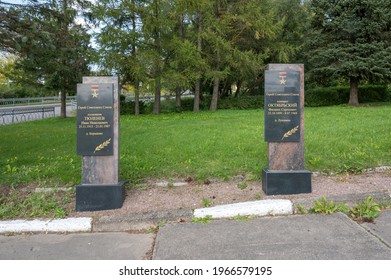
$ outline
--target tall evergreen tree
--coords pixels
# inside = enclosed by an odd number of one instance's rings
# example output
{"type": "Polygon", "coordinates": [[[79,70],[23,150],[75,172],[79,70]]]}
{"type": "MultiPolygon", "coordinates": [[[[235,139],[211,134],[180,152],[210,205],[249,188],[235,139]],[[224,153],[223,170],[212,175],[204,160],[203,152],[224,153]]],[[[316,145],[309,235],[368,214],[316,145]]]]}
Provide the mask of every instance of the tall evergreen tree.
{"type": "Polygon", "coordinates": [[[142,62],[140,57],[145,49],[145,40],[143,39],[141,15],[145,1],[141,0],[114,1],[110,0],[101,0],[93,7],[93,16],[98,27],[98,31],[95,35],[98,43],[98,54],[97,63],[110,73],[115,73],[119,75],[122,84],[133,84],[135,91],[135,113],[137,116],[140,112],[139,100],[140,84],[146,81],[146,76],[148,76],[148,70],[142,62]]]}
{"type": "Polygon", "coordinates": [[[312,21],[312,32],[307,43],[308,59],[311,69],[309,73],[322,80],[345,78],[350,82],[350,92],[349,105],[358,105],[358,86],[361,81],[367,80],[384,82],[390,79],[391,75],[391,2],[387,0],[352,0],[348,1],[332,0],[312,0],[309,5],[313,14],[312,21]]]}
{"type": "Polygon", "coordinates": [[[57,0],[37,1],[31,0],[23,5],[9,5],[1,2],[0,17],[4,20],[0,27],[0,33],[7,34],[11,37],[0,39],[0,49],[19,55],[18,65],[27,73],[32,73],[37,76],[37,82],[44,82],[45,86],[61,93],[61,117],[66,117],[66,97],[67,93],[76,91],[76,83],[80,81],[82,74],[88,71],[87,65],[89,61],[87,57],[89,41],[89,36],[84,27],[75,21],[78,15],[77,9],[83,10],[88,6],[88,1],[82,0],[57,0]]]}

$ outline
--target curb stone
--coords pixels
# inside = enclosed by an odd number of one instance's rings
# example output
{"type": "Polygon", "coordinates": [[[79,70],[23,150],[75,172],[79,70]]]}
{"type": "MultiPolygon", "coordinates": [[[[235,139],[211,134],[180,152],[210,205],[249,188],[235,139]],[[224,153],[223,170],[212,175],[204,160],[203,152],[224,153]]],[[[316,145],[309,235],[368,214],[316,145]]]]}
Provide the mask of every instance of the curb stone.
{"type": "MultiPolygon", "coordinates": [[[[249,215],[261,216],[270,215],[281,215],[294,214],[299,204],[308,209],[312,207],[315,201],[322,198],[309,198],[307,199],[273,199],[245,202],[198,209],[193,210],[176,210],[155,212],[137,213],[127,213],[119,215],[103,216],[95,220],[89,217],[85,218],[23,220],[0,221],[0,233],[14,233],[37,232],[53,233],[64,232],[108,232],[136,230],[144,230],[153,227],[155,227],[161,223],[190,221],[195,217],[204,217],[207,215],[211,215],[213,219],[218,218],[227,218],[234,217],[238,215],[244,216],[249,215]]],[[[351,194],[336,196],[327,196],[326,199],[338,203],[342,202],[351,207],[358,202],[363,201],[369,196],[373,197],[378,203],[391,203],[391,194],[387,192],[372,192],[374,193],[351,194]]]]}
{"type": "Polygon", "coordinates": [[[30,220],[18,220],[4,221],[0,221],[0,233],[14,233],[37,232],[91,232],[92,228],[92,218],[68,218],[64,219],[60,219],[30,220]]]}
{"type": "Polygon", "coordinates": [[[269,200],[264,200],[245,202],[233,204],[224,205],[220,205],[213,207],[207,208],[195,209],[194,213],[194,217],[201,218],[209,215],[213,218],[231,218],[239,215],[242,216],[254,215],[258,216],[275,215],[284,215],[293,213],[292,203],[290,200],[274,199],[276,200],[267,199],[269,200]]]}

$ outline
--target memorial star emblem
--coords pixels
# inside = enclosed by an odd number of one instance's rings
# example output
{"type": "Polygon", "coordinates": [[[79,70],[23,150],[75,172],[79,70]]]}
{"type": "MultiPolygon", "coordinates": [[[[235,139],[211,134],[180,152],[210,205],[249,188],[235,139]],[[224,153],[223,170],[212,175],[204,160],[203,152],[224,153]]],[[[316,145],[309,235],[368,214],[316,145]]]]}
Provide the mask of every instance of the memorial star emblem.
{"type": "Polygon", "coordinates": [[[91,86],[92,93],[92,97],[94,98],[98,98],[99,94],[98,95],[99,86],[91,86]]]}
{"type": "Polygon", "coordinates": [[[281,85],[285,85],[286,83],[286,72],[280,72],[279,75],[280,80],[279,81],[281,85]]]}
{"type": "Polygon", "coordinates": [[[92,92],[92,96],[93,98],[97,98],[98,96],[98,94],[96,90],[92,92]]]}

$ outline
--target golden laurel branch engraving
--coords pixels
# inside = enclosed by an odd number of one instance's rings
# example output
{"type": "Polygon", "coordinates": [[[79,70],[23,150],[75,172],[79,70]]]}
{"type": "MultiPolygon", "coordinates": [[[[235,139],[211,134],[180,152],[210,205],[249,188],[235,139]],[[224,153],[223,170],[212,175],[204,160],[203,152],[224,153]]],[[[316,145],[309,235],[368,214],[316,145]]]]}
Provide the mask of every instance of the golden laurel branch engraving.
{"type": "Polygon", "coordinates": [[[292,129],[286,132],[283,136],[281,140],[283,140],[283,139],[288,137],[292,135],[298,131],[299,127],[300,126],[297,126],[292,129]]]}
{"type": "Polygon", "coordinates": [[[111,141],[111,138],[110,138],[104,142],[96,147],[94,153],[101,150],[109,145],[111,141]]]}

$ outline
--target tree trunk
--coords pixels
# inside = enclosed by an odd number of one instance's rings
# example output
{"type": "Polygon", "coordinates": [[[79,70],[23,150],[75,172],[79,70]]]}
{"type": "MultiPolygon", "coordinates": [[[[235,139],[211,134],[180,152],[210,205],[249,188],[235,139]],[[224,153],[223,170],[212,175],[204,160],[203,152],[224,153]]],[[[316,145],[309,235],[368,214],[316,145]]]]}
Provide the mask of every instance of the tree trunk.
{"type": "MultiPolygon", "coordinates": [[[[139,91],[140,87],[140,82],[138,78],[136,77],[134,82],[135,88],[135,114],[136,116],[140,114],[140,99],[139,101],[140,93],[139,91]]],[[[135,5],[135,1],[133,0],[131,1],[132,7],[133,7],[131,12],[132,26],[132,32],[137,32],[136,27],[136,20],[135,5]]],[[[132,47],[132,55],[135,62],[137,60],[137,56],[136,51],[137,51],[136,46],[136,39],[134,36],[132,47]]]]}
{"type": "Polygon", "coordinates": [[[210,106],[210,111],[216,111],[217,109],[217,104],[218,100],[219,90],[220,79],[217,77],[215,77],[214,80],[213,91],[212,98],[210,106]]]}
{"type": "Polygon", "coordinates": [[[199,112],[200,102],[201,79],[197,79],[195,85],[194,99],[193,112],[199,112]]]}
{"type": "Polygon", "coordinates": [[[60,93],[60,103],[61,101],[60,114],[61,118],[65,118],[67,117],[66,110],[66,94],[65,90],[61,90],[60,93]]]}
{"type": "MultiPolygon", "coordinates": [[[[220,71],[221,55],[221,51],[219,46],[216,46],[216,67],[215,65],[216,74],[215,74],[213,87],[212,98],[210,106],[210,111],[216,111],[217,109],[217,104],[219,95],[219,91],[220,79],[219,75],[217,72],[220,71]]],[[[220,13],[221,9],[220,5],[220,1],[216,1],[216,12],[215,16],[219,19],[221,15],[220,13]]]]}
{"type": "Polygon", "coordinates": [[[159,62],[161,55],[161,47],[159,29],[160,27],[156,25],[158,21],[159,13],[159,5],[158,1],[154,1],[154,14],[155,20],[156,20],[155,25],[153,30],[154,46],[157,56],[154,67],[155,89],[155,97],[154,101],[153,114],[160,114],[161,92],[161,71],[160,60],[159,62]]]}
{"type": "Polygon", "coordinates": [[[235,95],[233,96],[238,97],[240,94],[242,82],[241,80],[238,80],[236,84],[236,88],[235,95]]]}
{"type": "MultiPolygon", "coordinates": [[[[180,14],[178,18],[178,35],[182,42],[185,40],[184,27],[184,15],[180,14]]],[[[178,112],[181,111],[181,96],[182,90],[181,86],[177,85],[175,93],[176,93],[176,109],[178,112]]],[[[179,65],[178,70],[180,72],[184,71],[183,70],[183,66],[181,65],[179,65]]]]}
{"type": "MultiPolygon", "coordinates": [[[[67,47],[68,41],[64,38],[68,38],[68,29],[70,24],[68,16],[68,0],[64,0],[62,3],[62,13],[64,14],[65,18],[61,25],[62,30],[61,34],[65,40],[64,43],[63,47],[66,49],[68,46],[67,47]]],[[[60,97],[61,101],[60,114],[61,118],[65,118],[67,117],[66,110],[66,92],[65,88],[66,82],[67,79],[65,77],[61,77],[60,80],[60,89],[61,94],[60,97]]],[[[67,65],[67,61],[63,56],[62,61],[63,65],[67,65]]]]}
{"type": "Polygon", "coordinates": [[[160,110],[161,96],[161,82],[160,73],[159,76],[155,77],[155,97],[154,101],[153,114],[160,114],[160,110]]]}
{"type": "Polygon", "coordinates": [[[135,82],[135,115],[139,115],[140,113],[140,109],[139,92],[139,82],[137,79],[135,82]]]}
{"type": "Polygon", "coordinates": [[[181,110],[181,97],[182,89],[179,87],[177,87],[176,90],[176,110],[179,111],[181,110]]]}
{"type": "MultiPolygon", "coordinates": [[[[217,107],[219,92],[220,78],[217,76],[215,76],[214,79],[213,89],[212,98],[210,106],[210,111],[216,111],[217,109],[217,107]]],[[[219,71],[221,58],[220,51],[219,47],[218,49],[217,47],[217,57],[216,70],[219,71]]]]}
{"type": "Polygon", "coordinates": [[[224,83],[222,91],[220,96],[223,97],[229,97],[227,96],[232,95],[232,91],[230,81],[226,79],[224,83]]]}
{"type": "MultiPolygon", "coordinates": [[[[194,99],[193,112],[199,112],[200,100],[201,84],[201,80],[200,78],[196,80],[195,87],[194,99]]],[[[198,25],[197,44],[197,49],[199,54],[201,55],[202,49],[202,39],[201,35],[202,29],[202,16],[201,12],[198,12],[198,25]]]]}
{"type": "Polygon", "coordinates": [[[358,78],[354,77],[351,77],[350,80],[350,90],[349,105],[356,106],[360,105],[359,104],[358,97],[358,82],[359,84],[358,78]]]}

